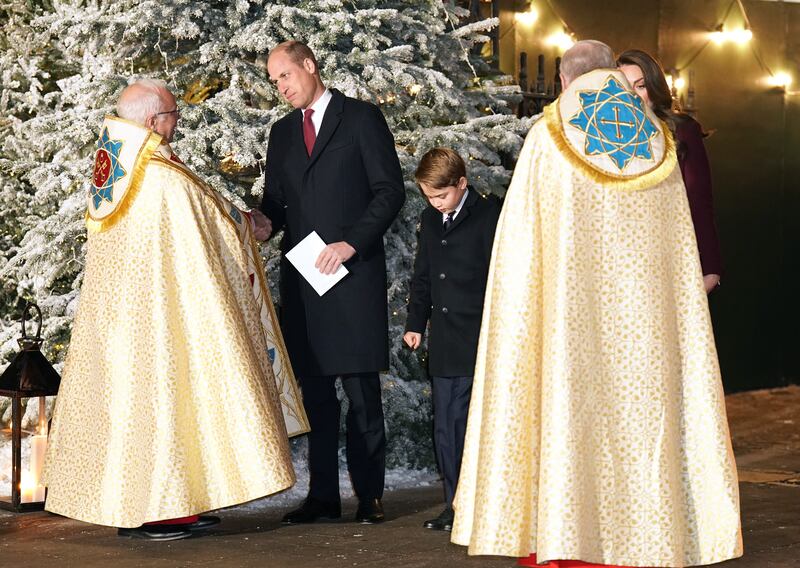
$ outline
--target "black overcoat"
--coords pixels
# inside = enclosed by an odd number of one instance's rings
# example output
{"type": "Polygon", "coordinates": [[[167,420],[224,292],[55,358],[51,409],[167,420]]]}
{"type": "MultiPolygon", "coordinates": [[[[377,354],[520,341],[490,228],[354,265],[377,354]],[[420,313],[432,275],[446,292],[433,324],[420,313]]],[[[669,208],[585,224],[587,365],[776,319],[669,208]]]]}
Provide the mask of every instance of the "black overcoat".
{"type": "Polygon", "coordinates": [[[372,104],[347,97],[331,88],[332,98],[326,110],[311,156],[307,155],[302,133],[302,111],[297,109],[275,123],[270,131],[265,170],[265,192],[260,209],[272,220],[273,233],[285,228],[280,250],[285,253],[314,230],[327,243],[345,241],[355,248],[357,254],[344,265],[351,272],[321,298],[284,257],[281,263],[281,325],[294,372],[300,376],[335,375],[388,370],[388,330],[386,273],[383,236],[404,203],[405,195],[401,169],[395,149],[393,137],[379,108],[372,104]]]}
{"type": "Polygon", "coordinates": [[[422,212],[413,277],[411,282],[406,331],[423,333],[430,319],[430,334],[428,340],[428,371],[431,376],[473,376],[474,370],[486,284],[495,231],[500,211],[499,203],[494,197],[484,198],[470,187],[465,203],[448,230],[444,231],[442,213],[432,207],[427,208],[422,212]]]}

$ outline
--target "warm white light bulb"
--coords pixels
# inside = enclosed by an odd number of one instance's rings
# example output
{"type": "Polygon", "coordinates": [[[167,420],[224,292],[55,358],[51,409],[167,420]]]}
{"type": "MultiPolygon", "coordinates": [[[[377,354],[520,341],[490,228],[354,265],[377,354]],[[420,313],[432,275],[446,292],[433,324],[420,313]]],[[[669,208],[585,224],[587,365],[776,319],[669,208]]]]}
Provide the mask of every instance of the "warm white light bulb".
{"type": "Polygon", "coordinates": [[[539,16],[538,12],[535,7],[531,4],[528,10],[524,12],[517,12],[515,15],[515,20],[520,24],[526,26],[531,26],[537,21],[539,16]]]}
{"type": "Polygon", "coordinates": [[[563,31],[552,34],[546,40],[546,44],[558,47],[562,52],[567,50],[572,47],[575,43],[574,38],[569,34],[563,31]]]}
{"type": "Polygon", "coordinates": [[[681,77],[678,77],[674,79],[675,90],[681,90],[685,87],[686,83],[685,79],[681,77]]]}
{"type": "Polygon", "coordinates": [[[741,44],[747,43],[751,40],[753,35],[751,30],[747,29],[741,29],[741,30],[730,31],[731,40],[736,43],[741,44]]]}
{"type": "Polygon", "coordinates": [[[790,86],[792,82],[792,77],[788,73],[784,72],[779,72],[767,78],[768,85],[775,87],[786,88],[790,86]]]}
{"type": "Polygon", "coordinates": [[[723,28],[719,28],[718,30],[710,33],[710,37],[711,41],[718,45],[728,42],[731,42],[739,44],[744,44],[752,40],[753,34],[750,29],[727,30],[723,28]]]}

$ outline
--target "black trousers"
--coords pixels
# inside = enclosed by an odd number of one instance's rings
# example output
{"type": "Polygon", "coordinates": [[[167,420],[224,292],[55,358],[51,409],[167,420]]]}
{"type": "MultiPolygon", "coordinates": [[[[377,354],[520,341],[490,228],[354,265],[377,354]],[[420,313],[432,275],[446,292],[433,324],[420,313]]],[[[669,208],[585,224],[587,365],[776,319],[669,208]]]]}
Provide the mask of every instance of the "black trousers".
{"type": "Polygon", "coordinates": [[[434,377],[432,379],[433,384],[434,434],[434,442],[438,465],[444,480],[445,502],[451,508],[457,485],[462,459],[467,421],[473,378],[472,376],[452,377],[434,377]]]}
{"type": "MultiPolygon", "coordinates": [[[[349,401],[349,407],[346,419],[346,449],[348,469],[355,493],[360,500],[381,499],[384,491],[386,441],[379,375],[375,372],[341,376],[343,388],[349,401]]],[[[340,415],[340,404],[336,394],[335,382],[338,376],[312,376],[299,378],[305,408],[310,422],[309,449],[310,490],[308,496],[327,502],[339,502],[338,442],[340,415]]]]}

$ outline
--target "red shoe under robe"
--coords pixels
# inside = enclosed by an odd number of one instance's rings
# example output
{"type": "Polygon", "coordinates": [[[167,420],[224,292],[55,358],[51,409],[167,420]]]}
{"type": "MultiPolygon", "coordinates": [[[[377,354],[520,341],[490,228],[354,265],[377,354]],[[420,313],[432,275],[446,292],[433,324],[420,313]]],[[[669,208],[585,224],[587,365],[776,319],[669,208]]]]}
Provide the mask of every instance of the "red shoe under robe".
{"type": "Polygon", "coordinates": [[[144,524],[145,526],[160,525],[170,525],[187,524],[191,524],[199,520],[199,515],[194,515],[187,517],[179,518],[163,520],[162,521],[150,522],[144,524]]]}
{"type": "Polygon", "coordinates": [[[537,564],[536,554],[532,554],[527,558],[520,558],[517,565],[528,567],[544,568],[630,568],[625,566],[588,563],[577,560],[553,560],[544,565],[537,564]]]}

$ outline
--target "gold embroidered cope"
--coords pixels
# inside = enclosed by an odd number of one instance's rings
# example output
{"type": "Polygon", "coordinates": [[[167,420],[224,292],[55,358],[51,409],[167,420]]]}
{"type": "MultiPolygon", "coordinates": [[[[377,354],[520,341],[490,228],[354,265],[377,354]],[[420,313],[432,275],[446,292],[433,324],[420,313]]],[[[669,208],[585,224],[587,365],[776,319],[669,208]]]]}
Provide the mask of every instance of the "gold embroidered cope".
{"type": "MultiPolygon", "coordinates": [[[[662,143],[652,171],[637,164],[642,177],[661,172],[639,186],[635,175],[619,181],[576,165],[575,146],[567,148],[557,129],[556,113],[576,91],[567,90],[532,128],[522,149],[498,224],[488,282],[463,460],[456,500],[452,541],[469,547],[469,553],[525,557],[536,552],[539,563],[560,558],[629,566],[692,566],[719,562],[742,555],[737,476],[730,442],[719,369],[692,222],[680,171],[673,163],[664,170],[672,144],[670,133],[661,129],[662,143]]],[[[607,75],[600,73],[596,89],[607,75]]]]}
{"type": "MultiPolygon", "coordinates": [[[[165,144],[151,150],[137,190],[127,195],[122,212],[105,217],[115,221],[105,226],[90,218],[85,275],[53,421],[45,469],[48,492],[46,510],[88,522],[119,527],[136,527],[145,522],[187,516],[256,499],[289,488],[295,481],[287,435],[307,431],[308,425],[277,325],[248,218],[179,163],[165,144]]],[[[124,139],[113,126],[109,130],[111,140],[124,139]]]]}

